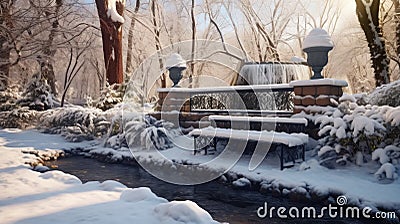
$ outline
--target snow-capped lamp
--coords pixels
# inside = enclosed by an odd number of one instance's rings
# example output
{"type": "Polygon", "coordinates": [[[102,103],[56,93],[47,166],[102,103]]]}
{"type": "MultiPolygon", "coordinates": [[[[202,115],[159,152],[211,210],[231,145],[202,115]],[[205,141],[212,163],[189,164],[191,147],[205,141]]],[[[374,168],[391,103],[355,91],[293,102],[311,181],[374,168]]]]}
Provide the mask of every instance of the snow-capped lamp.
{"type": "Polygon", "coordinates": [[[320,28],[317,28],[312,30],[309,34],[304,40],[303,47],[303,51],[307,53],[307,62],[312,69],[314,74],[310,79],[321,79],[325,78],[321,75],[321,73],[324,67],[328,62],[328,55],[329,51],[333,49],[334,45],[332,40],[328,33],[324,30],[320,28]]]}
{"type": "Polygon", "coordinates": [[[184,61],[182,57],[182,56],[177,53],[173,53],[166,61],[166,69],[170,70],[169,71],[169,78],[171,79],[174,84],[173,83],[173,87],[179,87],[178,84],[179,82],[182,78],[183,77],[182,72],[184,70],[187,68],[185,59],[184,61]]]}

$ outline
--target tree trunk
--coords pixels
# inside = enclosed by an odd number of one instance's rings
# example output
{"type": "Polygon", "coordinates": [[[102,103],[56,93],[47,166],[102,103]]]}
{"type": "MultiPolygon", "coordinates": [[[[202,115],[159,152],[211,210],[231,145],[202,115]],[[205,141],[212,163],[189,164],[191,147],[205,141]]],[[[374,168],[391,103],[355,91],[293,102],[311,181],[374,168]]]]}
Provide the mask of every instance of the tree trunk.
{"type": "Polygon", "coordinates": [[[39,64],[40,62],[40,68],[42,76],[48,83],[51,89],[52,94],[55,96],[59,95],[58,94],[55,83],[56,80],[55,79],[54,69],[51,61],[47,58],[43,59],[40,59],[39,64]]]}
{"type": "Polygon", "coordinates": [[[395,13],[394,17],[395,23],[396,29],[395,27],[396,45],[396,53],[397,61],[400,61],[400,4],[399,0],[393,0],[393,2],[395,9],[395,13]]]}
{"type": "Polygon", "coordinates": [[[195,74],[195,57],[196,39],[196,29],[195,10],[195,0],[192,0],[191,3],[191,13],[192,37],[191,62],[189,78],[189,87],[192,88],[193,86],[193,77],[195,74]]]}
{"type": "Polygon", "coordinates": [[[140,0],[136,0],[136,4],[135,6],[134,13],[132,16],[130,25],[128,33],[128,45],[126,63],[126,68],[125,70],[127,74],[130,74],[132,71],[132,62],[133,44],[133,32],[135,24],[135,17],[137,14],[139,10],[140,6],[140,0]]]}
{"type": "MultiPolygon", "coordinates": [[[[8,85],[8,81],[10,65],[10,60],[11,48],[10,48],[8,43],[7,32],[0,32],[0,90],[2,89],[6,89],[8,85]]],[[[9,3],[3,2],[0,5],[0,9],[1,13],[0,18],[0,26],[5,28],[9,28],[12,27],[12,20],[10,11],[10,7],[11,7],[13,2],[10,1],[9,3]]]]}
{"type": "MultiPolygon", "coordinates": [[[[56,6],[54,14],[54,20],[52,23],[52,27],[49,34],[48,38],[44,46],[42,54],[39,58],[38,56],[38,61],[40,65],[40,69],[42,76],[48,83],[51,89],[52,94],[55,96],[59,95],[58,94],[55,83],[56,81],[55,77],[53,64],[52,60],[56,53],[57,49],[53,46],[54,42],[54,40],[58,32],[59,24],[58,17],[60,8],[61,8],[63,4],[63,0],[56,0],[56,6]]],[[[53,17],[50,14],[49,17],[53,17]]],[[[49,20],[51,23],[50,19],[49,20]]]]}
{"type": "MultiPolygon", "coordinates": [[[[155,41],[155,45],[158,56],[160,70],[163,70],[164,68],[161,51],[162,48],[160,38],[160,32],[159,27],[156,16],[156,4],[157,4],[156,0],[152,0],[151,3],[151,10],[153,26],[155,37],[154,35],[155,41]]],[[[161,88],[166,88],[166,76],[164,72],[161,76],[161,88]]]]}
{"type": "MultiPolygon", "coordinates": [[[[119,83],[123,83],[123,71],[122,48],[122,23],[117,21],[113,21],[112,18],[107,15],[108,9],[108,0],[96,0],[96,6],[98,11],[98,15],[100,20],[100,25],[102,37],[104,60],[106,71],[106,75],[107,79],[110,84],[119,83]]],[[[120,1],[116,1],[116,10],[119,15],[123,17],[124,6],[124,2],[120,1]]]]}
{"type": "Polygon", "coordinates": [[[383,38],[379,22],[379,14],[380,0],[355,0],[357,6],[356,10],[359,22],[365,34],[368,44],[371,58],[372,62],[372,66],[374,70],[375,79],[375,83],[377,87],[390,82],[389,65],[389,60],[386,51],[385,42],[383,38]]]}
{"type": "Polygon", "coordinates": [[[0,48],[1,46],[0,53],[0,90],[5,89],[6,89],[8,85],[8,81],[10,65],[10,56],[11,50],[7,45],[7,39],[2,36],[0,36],[0,48]]]}

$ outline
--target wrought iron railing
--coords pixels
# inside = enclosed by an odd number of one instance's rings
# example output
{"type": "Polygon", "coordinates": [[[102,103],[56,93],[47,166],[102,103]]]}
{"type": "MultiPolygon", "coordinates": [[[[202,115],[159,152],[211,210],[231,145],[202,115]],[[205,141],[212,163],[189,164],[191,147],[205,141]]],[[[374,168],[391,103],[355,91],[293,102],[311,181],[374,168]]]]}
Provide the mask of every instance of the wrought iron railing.
{"type": "Polygon", "coordinates": [[[254,111],[284,111],[291,112],[293,109],[293,88],[286,84],[274,84],[272,85],[242,86],[221,87],[192,89],[190,92],[190,110],[193,112],[199,111],[203,112],[208,111],[224,111],[226,110],[231,111],[238,110],[236,111],[244,110],[249,112],[254,111]]]}

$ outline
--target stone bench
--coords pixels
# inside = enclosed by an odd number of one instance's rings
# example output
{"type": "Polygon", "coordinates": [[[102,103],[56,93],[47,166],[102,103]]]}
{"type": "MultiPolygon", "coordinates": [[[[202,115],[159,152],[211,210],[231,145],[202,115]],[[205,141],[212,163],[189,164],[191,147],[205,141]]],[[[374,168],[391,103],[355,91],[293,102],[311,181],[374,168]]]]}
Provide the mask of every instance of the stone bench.
{"type": "Polygon", "coordinates": [[[280,162],[280,167],[282,171],[285,168],[292,167],[297,160],[305,161],[305,146],[308,141],[308,135],[301,133],[294,133],[290,134],[281,132],[269,131],[261,131],[245,130],[229,129],[208,127],[201,129],[195,129],[188,134],[194,137],[194,154],[204,150],[206,155],[207,153],[208,147],[212,147],[216,150],[217,141],[221,139],[238,140],[249,142],[251,141],[259,143],[265,142],[274,145],[279,152],[280,162]],[[290,165],[286,165],[284,164],[290,163],[290,165]]]}
{"type": "Polygon", "coordinates": [[[209,115],[208,119],[215,127],[222,128],[244,129],[260,131],[266,130],[271,131],[291,133],[304,133],[307,125],[307,120],[303,118],[295,118],[273,117],[265,117],[243,116],[231,116],[213,115],[209,115]]]}

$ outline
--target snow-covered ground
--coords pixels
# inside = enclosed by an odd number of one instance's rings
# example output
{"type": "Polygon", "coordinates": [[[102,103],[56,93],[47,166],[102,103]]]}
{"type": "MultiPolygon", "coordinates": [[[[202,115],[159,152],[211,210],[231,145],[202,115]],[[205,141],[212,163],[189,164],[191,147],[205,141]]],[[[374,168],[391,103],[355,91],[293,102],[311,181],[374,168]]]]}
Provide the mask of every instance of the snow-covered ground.
{"type": "Polygon", "coordinates": [[[89,146],[93,142],[79,143],[67,143],[61,136],[47,135],[34,131],[22,131],[14,129],[0,130],[0,223],[4,224],[9,223],[202,223],[206,224],[216,223],[208,213],[192,201],[175,201],[169,202],[165,199],[157,196],[148,188],[139,188],[131,189],[118,182],[110,180],[101,183],[96,181],[88,182],[84,184],[75,176],[58,171],[51,171],[40,173],[32,170],[25,163],[35,159],[35,155],[22,153],[22,150],[55,150],[89,146]]]}
{"type": "MultiPolygon", "coordinates": [[[[76,177],[56,171],[52,171],[42,174],[29,170],[23,163],[34,155],[21,154],[21,149],[32,147],[36,149],[45,150],[68,149],[78,146],[89,149],[89,153],[106,154],[112,153],[115,159],[132,156],[128,149],[115,150],[94,145],[95,142],[67,143],[61,136],[42,134],[34,130],[24,131],[5,129],[0,131],[1,158],[0,165],[0,180],[3,180],[0,191],[8,193],[0,195],[0,216],[5,218],[6,223],[16,222],[31,223],[41,220],[47,222],[64,219],[68,222],[85,222],[90,223],[101,220],[109,221],[117,219],[124,223],[128,220],[144,220],[148,223],[161,221],[171,223],[181,220],[188,221],[192,220],[207,223],[211,222],[211,217],[203,210],[190,202],[168,202],[152,194],[149,189],[132,190],[111,181],[104,183],[93,182],[82,184],[76,177]],[[172,206],[182,207],[176,215],[172,206]]],[[[251,183],[247,180],[263,182],[267,186],[282,186],[286,189],[311,190],[322,194],[339,195],[344,195],[352,205],[375,207],[395,211],[400,211],[400,179],[380,181],[375,178],[373,174],[380,166],[375,160],[362,167],[351,165],[333,170],[320,166],[318,162],[310,157],[310,152],[307,152],[305,163],[283,171],[279,170],[279,162],[273,153],[269,154],[260,166],[253,171],[248,171],[250,156],[245,156],[229,170],[243,177],[232,184],[245,185],[251,183]]],[[[197,164],[203,164],[213,159],[216,155],[193,155],[193,150],[182,150],[181,148],[193,148],[193,139],[185,136],[181,136],[176,138],[174,143],[180,146],[161,151],[163,156],[171,160],[180,161],[197,164]]],[[[157,163],[160,157],[155,156],[155,150],[135,151],[135,156],[157,163]]],[[[213,169],[219,169],[224,168],[222,163],[220,167],[209,167],[213,169]]]]}

